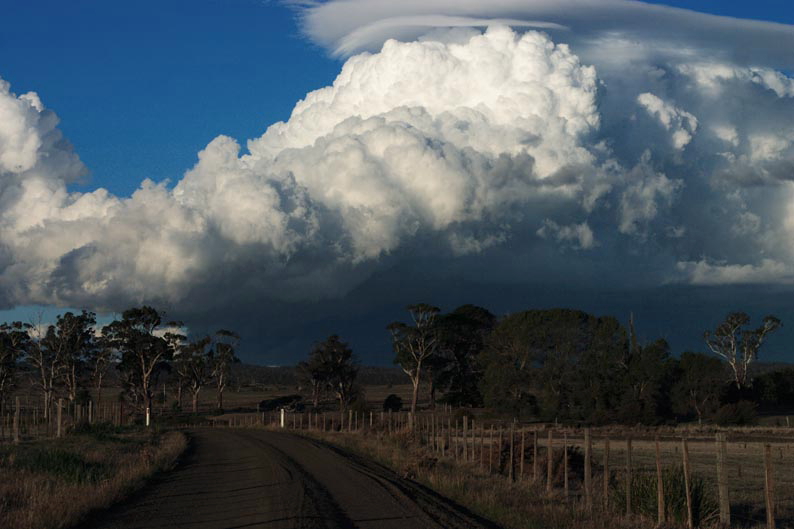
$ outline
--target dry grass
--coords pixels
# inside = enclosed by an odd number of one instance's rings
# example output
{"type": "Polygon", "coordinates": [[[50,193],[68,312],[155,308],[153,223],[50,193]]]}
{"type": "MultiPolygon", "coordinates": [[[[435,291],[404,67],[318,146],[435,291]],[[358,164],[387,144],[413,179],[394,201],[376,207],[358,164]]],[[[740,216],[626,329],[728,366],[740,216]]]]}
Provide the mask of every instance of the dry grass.
{"type": "Polygon", "coordinates": [[[617,529],[636,529],[657,527],[654,523],[636,518],[630,519],[597,509],[590,514],[563,499],[560,494],[546,495],[542,485],[533,483],[529,480],[511,482],[503,476],[487,473],[476,464],[459,462],[429,455],[427,451],[411,441],[409,434],[369,436],[337,433],[308,432],[308,434],[385,465],[400,475],[413,479],[507,529],[599,529],[607,527],[617,529]]]}
{"type": "MultiPolygon", "coordinates": [[[[636,517],[628,519],[619,509],[625,460],[625,434],[628,430],[594,432],[594,509],[592,513],[584,511],[580,484],[572,475],[569,498],[564,498],[561,489],[561,475],[557,476],[554,494],[546,495],[545,483],[532,483],[530,461],[525,465],[526,479],[510,482],[505,476],[491,473],[476,463],[456,461],[432,452],[412,441],[407,433],[392,435],[365,431],[358,434],[314,432],[308,434],[384,464],[402,475],[411,477],[506,528],[513,529],[545,528],[549,529],[644,528],[656,527],[655,519],[636,517]],[[603,454],[603,438],[611,437],[610,461],[612,472],[612,509],[606,511],[600,507],[603,503],[603,476],[600,471],[603,454]]],[[[794,527],[794,457],[789,440],[782,433],[758,429],[732,432],[734,441],[729,444],[730,493],[735,527],[764,527],[763,467],[762,448],[765,443],[773,441],[777,483],[777,511],[778,527],[794,527]]],[[[693,473],[710,495],[716,487],[714,483],[716,470],[713,436],[706,434],[689,442],[693,473]]],[[[635,477],[655,473],[655,442],[643,438],[634,430],[632,463],[635,477]]],[[[661,443],[662,458],[666,467],[680,466],[680,440],[674,439],[675,430],[666,433],[671,437],[661,443]]],[[[540,478],[545,481],[545,433],[540,439],[541,453],[540,478]]],[[[581,446],[581,441],[572,430],[569,435],[569,447],[581,446]]],[[[555,434],[555,454],[562,450],[562,431],[555,434]]],[[[531,454],[531,436],[527,436],[527,455],[531,454]]]]}
{"type": "Polygon", "coordinates": [[[105,508],[120,500],[139,487],[154,473],[171,467],[186,447],[185,435],[174,431],[162,433],[128,432],[124,433],[97,429],[85,433],[71,435],[62,439],[28,443],[17,447],[7,446],[0,447],[0,527],[7,529],[55,529],[74,526],[91,511],[105,508]]]}

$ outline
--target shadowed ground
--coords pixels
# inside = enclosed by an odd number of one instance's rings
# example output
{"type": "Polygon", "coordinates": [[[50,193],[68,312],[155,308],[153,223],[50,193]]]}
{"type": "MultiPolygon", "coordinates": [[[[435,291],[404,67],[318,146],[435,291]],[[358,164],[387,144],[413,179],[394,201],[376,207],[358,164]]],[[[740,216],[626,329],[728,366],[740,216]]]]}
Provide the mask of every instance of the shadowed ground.
{"type": "Polygon", "coordinates": [[[257,430],[208,429],[192,432],[192,448],[182,465],[138,495],[85,525],[89,529],[140,529],[181,528],[188,529],[301,528],[419,529],[496,527],[417,484],[401,479],[379,465],[341,452],[324,444],[288,434],[257,430]]]}

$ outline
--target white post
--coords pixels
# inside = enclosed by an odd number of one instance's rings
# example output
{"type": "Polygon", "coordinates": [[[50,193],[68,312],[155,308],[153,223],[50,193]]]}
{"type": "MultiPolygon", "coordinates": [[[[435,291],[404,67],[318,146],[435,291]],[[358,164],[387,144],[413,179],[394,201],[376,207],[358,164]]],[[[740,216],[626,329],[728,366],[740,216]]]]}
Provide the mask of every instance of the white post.
{"type": "Polygon", "coordinates": [[[286,409],[282,408],[280,410],[280,426],[282,429],[285,428],[285,410],[286,409]]]}
{"type": "Polygon", "coordinates": [[[150,425],[150,409],[148,406],[146,409],[146,418],[145,420],[147,429],[150,425]]]}

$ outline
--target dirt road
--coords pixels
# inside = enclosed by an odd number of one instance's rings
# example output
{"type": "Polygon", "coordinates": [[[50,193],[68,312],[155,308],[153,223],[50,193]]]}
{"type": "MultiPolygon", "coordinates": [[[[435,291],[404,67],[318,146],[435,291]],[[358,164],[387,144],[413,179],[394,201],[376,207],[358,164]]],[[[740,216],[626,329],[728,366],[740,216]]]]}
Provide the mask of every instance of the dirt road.
{"type": "Polygon", "coordinates": [[[338,451],[324,444],[289,434],[257,430],[208,429],[193,432],[191,450],[181,465],[136,496],[86,525],[90,529],[157,529],[161,528],[216,529],[270,528],[463,529],[498,528],[417,484],[400,478],[379,465],[338,451]]]}

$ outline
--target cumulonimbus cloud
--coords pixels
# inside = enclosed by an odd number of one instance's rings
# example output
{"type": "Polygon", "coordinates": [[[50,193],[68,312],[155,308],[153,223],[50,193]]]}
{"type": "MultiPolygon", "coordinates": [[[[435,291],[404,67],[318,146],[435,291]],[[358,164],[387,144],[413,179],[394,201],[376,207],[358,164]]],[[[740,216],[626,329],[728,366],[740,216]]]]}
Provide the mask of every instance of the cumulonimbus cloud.
{"type": "MultiPolygon", "coordinates": [[[[116,309],[138,302],[163,300],[174,306],[192,305],[201,296],[219,306],[236,303],[243,295],[288,302],[344,294],[393,254],[456,255],[481,252],[514,240],[526,244],[573,246],[579,260],[596,251],[681,263],[648,282],[680,280],[704,284],[786,280],[794,259],[791,169],[794,158],[794,82],[780,70],[790,58],[780,50],[756,61],[775,38],[792,39],[791,27],[755,22],[734,22],[742,37],[755,43],[745,57],[712,53],[730,24],[724,20],[636,2],[496,2],[488,10],[473,2],[367,2],[365,14],[355,12],[361,1],[315,3],[302,15],[310,36],[334,49],[354,50],[376,44],[343,40],[362,28],[380,29],[366,38],[391,36],[409,16],[419,40],[386,40],[377,52],[350,56],[332,85],[307,94],[286,122],[275,123],[243,148],[235,139],[220,135],[198,154],[197,164],[172,186],[146,180],[131,197],[116,197],[101,188],[85,194],[68,188],[86,170],[57,128],[57,117],[33,94],[15,95],[4,81],[0,86],[0,296],[3,304],[46,303],[116,309]],[[678,20],[688,37],[686,53],[659,54],[649,39],[637,43],[629,27],[650,12],[669,25],[678,20]],[[461,31],[447,26],[483,26],[496,17],[545,26],[552,36],[525,27],[461,31]],[[615,14],[585,25],[586,13],[615,14]],[[572,45],[555,43],[555,31],[566,32],[572,45]],[[615,56],[631,60],[631,68],[616,68],[615,56]],[[624,31],[605,31],[622,22],[624,31]],[[442,11],[447,18],[427,18],[442,11]]],[[[660,29],[647,39],[670,36],[660,29]]]]}

